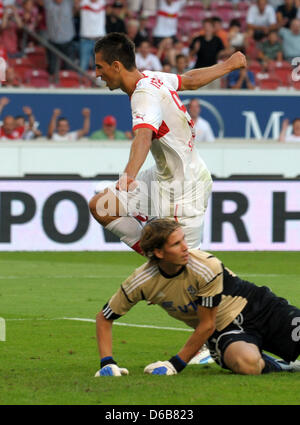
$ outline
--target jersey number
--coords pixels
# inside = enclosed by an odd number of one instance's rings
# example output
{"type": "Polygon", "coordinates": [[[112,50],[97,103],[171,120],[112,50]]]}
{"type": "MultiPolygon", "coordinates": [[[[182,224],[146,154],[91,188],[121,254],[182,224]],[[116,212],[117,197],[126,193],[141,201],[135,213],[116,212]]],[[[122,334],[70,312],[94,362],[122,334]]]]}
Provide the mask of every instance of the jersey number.
{"type": "Polygon", "coordinates": [[[171,95],[178,108],[185,113],[186,112],[186,108],[185,106],[181,101],[176,91],[172,91],[170,90],[171,95]]]}

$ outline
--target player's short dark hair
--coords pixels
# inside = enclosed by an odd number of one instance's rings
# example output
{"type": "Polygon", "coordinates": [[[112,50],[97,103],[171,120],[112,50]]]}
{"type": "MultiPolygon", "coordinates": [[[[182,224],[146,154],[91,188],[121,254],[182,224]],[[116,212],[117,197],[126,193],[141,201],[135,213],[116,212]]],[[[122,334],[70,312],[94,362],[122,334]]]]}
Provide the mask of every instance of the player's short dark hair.
{"type": "Polygon", "coordinates": [[[95,54],[101,51],[104,61],[111,65],[114,61],[118,61],[122,63],[125,68],[129,71],[136,68],[135,57],[135,46],[133,42],[125,34],[121,33],[113,32],[97,40],[94,47],[94,52],[95,54]]]}
{"type": "Polygon", "coordinates": [[[154,249],[161,249],[167,241],[168,238],[172,232],[181,227],[181,224],[174,220],[166,219],[155,219],[147,224],[143,229],[140,241],[140,246],[145,256],[150,259],[153,260],[157,259],[154,253],[154,249]]]}

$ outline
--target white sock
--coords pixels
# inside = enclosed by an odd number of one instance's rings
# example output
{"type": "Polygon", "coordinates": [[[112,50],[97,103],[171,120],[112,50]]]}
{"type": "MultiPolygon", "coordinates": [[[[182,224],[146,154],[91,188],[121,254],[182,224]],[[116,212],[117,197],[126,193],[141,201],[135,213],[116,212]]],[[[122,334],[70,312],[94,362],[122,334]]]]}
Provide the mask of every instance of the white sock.
{"type": "Polygon", "coordinates": [[[142,253],[139,244],[141,234],[143,227],[139,221],[132,217],[125,216],[127,217],[121,217],[111,222],[105,227],[115,235],[120,238],[122,242],[123,242],[136,251],[141,254],[142,253]]]}

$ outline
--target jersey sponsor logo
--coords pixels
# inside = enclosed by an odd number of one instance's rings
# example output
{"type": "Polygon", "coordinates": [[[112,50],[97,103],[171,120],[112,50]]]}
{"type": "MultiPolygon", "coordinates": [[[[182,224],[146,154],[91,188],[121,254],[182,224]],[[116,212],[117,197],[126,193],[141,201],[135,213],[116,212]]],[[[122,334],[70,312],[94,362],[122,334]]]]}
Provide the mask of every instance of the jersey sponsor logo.
{"type": "Polygon", "coordinates": [[[176,309],[173,305],[173,301],[166,301],[162,303],[162,308],[163,308],[170,311],[176,311],[176,309]]]}
{"type": "Polygon", "coordinates": [[[189,303],[182,306],[177,306],[179,311],[182,313],[186,313],[185,314],[189,313],[189,307],[190,307],[195,311],[197,311],[197,302],[194,302],[193,301],[189,302],[189,303]]]}

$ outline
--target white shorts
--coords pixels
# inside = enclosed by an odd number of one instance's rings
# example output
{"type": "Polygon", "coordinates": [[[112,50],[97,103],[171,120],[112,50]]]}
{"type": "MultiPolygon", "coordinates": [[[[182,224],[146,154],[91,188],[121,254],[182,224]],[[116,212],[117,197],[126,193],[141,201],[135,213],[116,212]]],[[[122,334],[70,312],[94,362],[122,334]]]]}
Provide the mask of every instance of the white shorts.
{"type": "Polygon", "coordinates": [[[138,184],[137,188],[132,191],[118,191],[115,187],[116,183],[112,184],[109,188],[115,195],[122,205],[126,215],[131,216],[140,216],[145,223],[154,218],[167,218],[174,219],[182,224],[183,228],[189,248],[198,248],[202,240],[203,232],[204,217],[212,187],[212,181],[209,172],[203,176],[203,181],[176,185],[158,181],[156,175],[155,166],[149,169],[139,173],[136,179],[138,184]]]}

